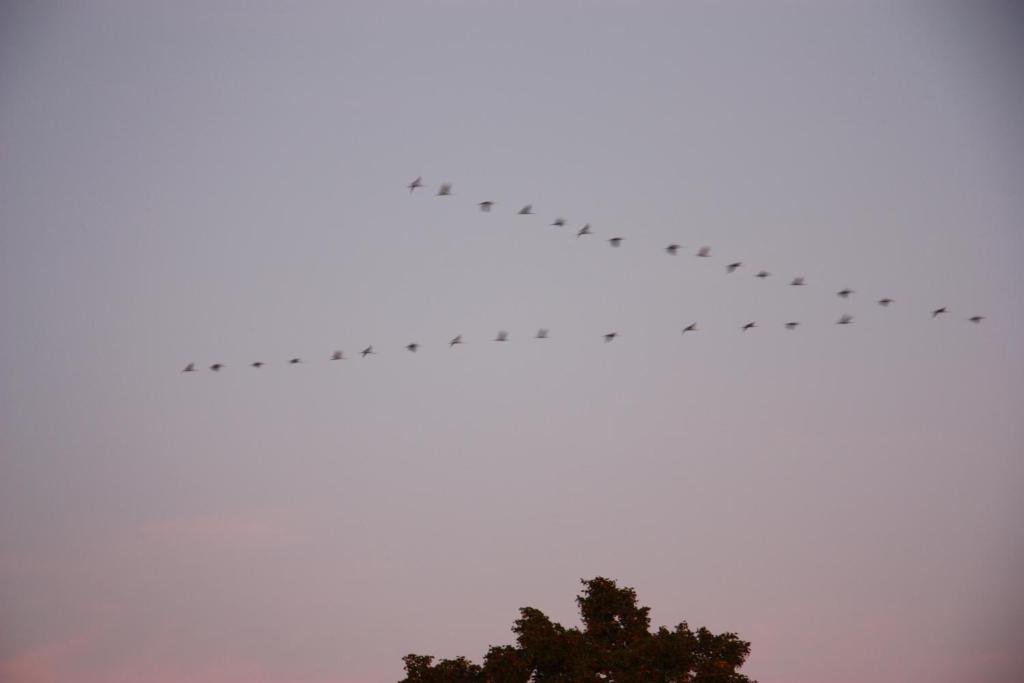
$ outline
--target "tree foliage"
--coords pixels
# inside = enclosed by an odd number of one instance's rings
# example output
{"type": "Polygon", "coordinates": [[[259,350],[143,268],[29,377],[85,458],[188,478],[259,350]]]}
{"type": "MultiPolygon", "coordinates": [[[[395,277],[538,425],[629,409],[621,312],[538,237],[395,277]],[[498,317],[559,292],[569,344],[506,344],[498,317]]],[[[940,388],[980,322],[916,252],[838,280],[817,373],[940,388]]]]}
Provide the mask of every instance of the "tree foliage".
{"type": "Polygon", "coordinates": [[[652,633],[650,627],[649,608],[638,605],[635,591],[602,577],[582,581],[584,587],[577,599],[583,628],[566,628],[552,621],[539,609],[523,607],[512,628],[516,638],[516,645],[490,646],[481,666],[461,657],[434,662],[434,657],[411,654],[404,658],[406,677],[399,683],[752,683],[749,678],[737,671],[748,657],[751,645],[732,633],[714,634],[702,627],[694,631],[684,621],[671,630],[663,626],[652,633]]]}

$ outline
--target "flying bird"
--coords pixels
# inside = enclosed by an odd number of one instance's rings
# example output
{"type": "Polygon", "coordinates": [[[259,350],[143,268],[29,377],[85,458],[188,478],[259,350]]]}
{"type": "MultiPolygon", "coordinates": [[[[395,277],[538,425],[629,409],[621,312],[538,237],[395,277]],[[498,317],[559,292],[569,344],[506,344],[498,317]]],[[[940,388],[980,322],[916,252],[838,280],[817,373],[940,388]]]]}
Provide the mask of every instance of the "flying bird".
{"type": "Polygon", "coordinates": [[[415,189],[422,187],[423,185],[422,181],[422,177],[418,177],[408,185],[408,189],[409,189],[411,194],[415,189]]]}
{"type": "Polygon", "coordinates": [[[333,353],[330,359],[333,361],[344,360],[344,356],[342,351],[336,349],[333,353]]]}
{"type": "Polygon", "coordinates": [[[805,286],[805,277],[796,277],[791,281],[790,286],[805,286]]]}
{"type": "Polygon", "coordinates": [[[735,262],[727,265],[726,268],[728,273],[732,273],[736,271],[742,264],[742,262],[735,262]]]}
{"type": "Polygon", "coordinates": [[[217,372],[221,370],[224,366],[224,365],[220,363],[216,363],[210,366],[210,370],[217,372]]]}
{"type": "Polygon", "coordinates": [[[756,327],[756,323],[752,321],[753,322],[749,322],[742,327],[742,331],[746,331],[749,329],[755,328],[756,327]]]}
{"type": "Polygon", "coordinates": [[[452,186],[450,183],[445,183],[440,186],[436,196],[451,196],[452,194],[451,190],[452,186]]]}
{"type": "Polygon", "coordinates": [[[537,339],[548,339],[548,329],[540,328],[535,337],[537,339]]]}
{"type": "Polygon", "coordinates": [[[766,278],[770,276],[770,273],[764,270],[761,270],[754,276],[762,279],[766,278]]]}
{"type": "Polygon", "coordinates": [[[612,247],[619,247],[621,243],[624,238],[620,237],[612,237],[608,241],[612,247]]]}
{"type": "Polygon", "coordinates": [[[669,245],[665,249],[666,252],[671,255],[676,255],[680,245],[674,243],[669,245]]]}
{"type": "Polygon", "coordinates": [[[523,207],[523,208],[519,210],[518,215],[532,215],[532,205],[528,204],[523,207]]]}
{"type": "Polygon", "coordinates": [[[556,218],[552,224],[551,225],[551,226],[558,227],[562,227],[566,225],[566,222],[564,218],[556,218]]]}
{"type": "Polygon", "coordinates": [[[984,316],[976,315],[968,319],[971,322],[977,324],[986,318],[984,316]]]}
{"type": "Polygon", "coordinates": [[[182,372],[195,372],[195,367],[194,363],[190,362],[190,363],[186,365],[182,372]]]}
{"type": "Polygon", "coordinates": [[[457,335],[457,336],[450,340],[449,345],[451,347],[458,344],[463,344],[462,337],[461,335],[457,335]]]}
{"type": "Polygon", "coordinates": [[[878,300],[878,304],[884,307],[888,307],[894,300],[890,298],[885,298],[878,300]]]}
{"type": "Polygon", "coordinates": [[[698,251],[696,255],[703,258],[710,257],[711,253],[711,248],[708,246],[702,246],[698,251]]]}
{"type": "Polygon", "coordinates": [[[265,363],[261,361],[257,361],[250,364],[253,368],[259,369],[265,365],[265,363]]]}
{"type": "Polygon", "coordinates": [[[411,344],[407,344],[405,348],[409,351],[415,353],[418,349],[420,344],[416,343],[409,343],[411,344]]]}
{"type": "Polygon", "coordinates": [[[947,313],[947,309],[946,307],[942,307],[932,311],[932,318],[936,318],[938,316],[942,314],[947,313]]]}
{"type": "Polygon", "coordinates": [[[785,328],[788,330],[795,330],[800,323],[796,321],[793,321],[785,323],[785,328]]]}
{"type": "Polygon", "coordinates": [[[842,325],[848,325],[852,323],[853,319],[852,315],[842,315],[840,319],[837,322],[837,324],[842,325]]]}
{"type": "Polygon", "coordinates": [[[370,345],[360,352],[362,357],[364,358],[368,356],[369,355],[375,355],[372,345],[370,345]]]}
{"type": "Polygon", "coordinates": [[[494,204],[494,201],[481,201],[479,205],[480,210],[484,212],[490,212],[494,204]]]}
{"type": "Polygon", "coordinates": [[[682,334],[689,332],[694,332],[699,331],[696,322],[690,324],[682,330],[682,334]]]}
{"type": "Polygon", "coordinates": [[[498,332],[494,341],[499,342],[506,342],[508,339],[508,333],[502,330],[498,332]]]}
{"type": "Polygon", "coordinates": [[[590,225],[591,224],[587,223],[579,230],[576,236],[577,238],[586,235],[592,234],[590,230],[590,225]]]}
{"type": "Polygon", "coordinates": [[[842,298],[848,298],[855,291],[846,287],[845,289],[838,291],[837,295],[842,298]]]}
{"type": "Polygon", "coordinates": [[[604,335],[604,339],[605,343],[608,343],[612,341],[616,338],[618,333],[616,332],[611,332],[604,335]]]}
{"type": "Polygon", "coordinates": [[[301,359],[299,358],[293,358],[289,360],[289,364],[295,365],[301,363],[301,359]]]}

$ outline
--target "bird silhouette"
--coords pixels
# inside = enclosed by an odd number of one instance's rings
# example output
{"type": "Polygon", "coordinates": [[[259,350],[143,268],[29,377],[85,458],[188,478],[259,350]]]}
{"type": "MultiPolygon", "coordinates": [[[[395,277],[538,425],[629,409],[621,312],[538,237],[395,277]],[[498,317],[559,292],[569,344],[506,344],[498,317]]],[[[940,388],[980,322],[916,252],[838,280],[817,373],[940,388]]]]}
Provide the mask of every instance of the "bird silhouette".
{"type": "Polygon", "coordinates": [[[549,333],[548,329],[540,328],[536,334],[535,339],[547,339],[549,333]]]}
{"type": "Polygon", "coordinates": [[[578,238],[582,236],[592,234],[590,229],[590,225],[591,224],[587,223],[578,231],[576,237],[578,238]]]}
{"type": "Polygon", "coordinates": [[[449,345],[451,347],[458,344],[463,344],[462,337],[461,335],[457,335],[457,336],[450,340],[449,345]]]}
{"type": "Polygon", "coordinates": [[[264,362],[260,361],[256,361],[252,363],[251,362],[251,367],[258,369],[262,368],[265,364],[264,362]]]}
{"type": "Polygon", "coordinates": [[[805,277],[796,277],[791,281],[790,286],[805,286],[805,277]]]}
{"type": "Polygon", "coordinates": [[[699,331],[696,322],[690,324],[682,330],[682,334],[686,334],[688,332],[694,332],[699,331]]]}
{"type": "Polygon", "coordinates": [[[195,367],[194,363],[190,362],[185,367],[182,371],[183,372],[195,372],[195,367]]]}
{"type": "Polygon", "coordinates": [[[519,210],[518,215],[532,215],[533,211],[532,210],[532,205],[528,204],[519,210]]]}
{"type": "Polygon", "coordinates": [[[842,298],[848,298],[855,291],[847,288],[837,292],[837,295],[842,298]]]}
{"type": "Polygon", "coordinates": [[[422,177],[418,177],[407,186],[411,194],[415,189],[423,186],[422,177]]]}
{"type": "Polygon", "coordinates": [[[373,349],[372,345],[370,345],[360,352],[362,357],[364,358],[368,356],[369,355],[376,355],[373,349]]]}
{"type": "Polygon", "coordinates": [[[502,330],[498,332],[494,340],[496,342],[504,342],[508,341],[508,333],[502,330]]]}
{"type": "Polygon", "coordinates": [[[852,324],[853,318],[851,315],[842,315],[836,324],[843,325],[847,325],[852,324]]]}
{"type": "Polygon", "coordinates": [[[484,212],[490,212],[494,204],[494,201],[481,201],[479,205],[480,210],[484,212]]]}
{"type": "Polygon", "coordinates": [[[787,330],[795,330],[800,323],[796,321],[793,321],[785,323],[785,326],[787,330]]]}
{"type": "Polygon", "coordinates": [[[608,343],[612,341],[617,337],[618,333],[616,332],[612,332],[604,334],[604,339],[605,343],[608,343]]]}
{"type": "Polygon", "coordinates": [[[710,257],[711,253],[711,248],[708,246],[701,246],[696,255],[696,256],[704,258],[710,257]]]}
{"type": "Polygon", "coordinates": [[[888,307],[894,300],[890,298],[883,298],[877,301],[878,304],[884,307],[888,307]]]}
{"type": "Polygon", "coordinates": [[[674,243],[667,246],[664,250],[669,254],[675,256],[680,247],[680,245],[674,243]]]}
{"type": "Polygon", "coordinates": [[[408,343],[405,348],[409,351],[415,353],[418,349],[420,344],[416,343],[408,343]]]}
{"type": "Polygon", "coordinates": [[[336,349],[333,353],[330,359],[333,361],[344,360],[344,356],[342,351],[336,349]]]}
{"type": "Polygon", "coordinates": [[[736,271],[739,267],[743,266],[741,262],[735,262],[727,265],[726,268],[728,273],[732,273],[736,271]]]}
{"type": "Polygon", "coordinates": [[[753,322],[749,322],[742,327],[742,331],[747,331],[748,329],[752,329],[756,327],[756,322],[751,321],[753,322]]]}
{"type": "Polygon", "coordinates": [[[289,360],[289,364],[295,365],[301,363],[301,359],[299,358],[293,358],[289,360]]]}
{"type": "Polygon", "coordinates": [[[761,270],[754,276],[762,279],[766,278],[770,276],[770,273],[764,270],[761,270]]]}
{"type": "Polygon", "coordinates": [[[619,247],[624,238],[620,237],[613,237],[608,240],[609,244],[613,247],[619,247]]]}
{"type": "Polygon", "coordinates": [[[946,307],[942,307],[932,311],[931,317],[934,319],[940,315],[948,312],[946,307]]]}
{"type": "Polygon", "coordinates": [[[214,371],[215,372],[219,372],[224,366],[224,365],[220,363],[216,363],[210,366],[210,370],[214,371]]]}
{"type": "Polygon", "coordinates": [[[440,186],[436,196],[451,196],[452,194],[451,190],[452,186],[450,183],[445,183],[440,186]]]}
{"type": "Polygon", "coordinates": [[[971,322],[977,324],[984,320],[985,318],[984,316],[976,315],[968,319],[971,322]]]}
{"type": "Polygon", "coordinates": [[[566,225],[566,222],[564,218],[556,218],[552,224],[551,225],[551,226],[558,227],[562,227],[566,225]]]}

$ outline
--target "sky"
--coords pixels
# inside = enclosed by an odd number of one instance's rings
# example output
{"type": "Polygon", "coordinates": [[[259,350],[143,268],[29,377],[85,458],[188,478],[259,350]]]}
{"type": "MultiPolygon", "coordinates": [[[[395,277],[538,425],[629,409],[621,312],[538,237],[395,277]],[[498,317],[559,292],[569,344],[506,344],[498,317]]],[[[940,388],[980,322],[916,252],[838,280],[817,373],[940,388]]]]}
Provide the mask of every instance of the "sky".
{"type": "Polygon", "coordinates": [[[0,5],[0,679],[5,683],[385,683],[399,680],[405,653],[481,658],[488,645],[512,642],[517,609],[529,604],[572,626],[580,579],[606,575],[636,589],[656,625],[682,622],[736,633],[753,644],[745,672],[763,683],[1019,682],[1024,638],[1023,448],[1024,81],[1019,78],[1024,14],[1010,2],[628,2],[620,1],[140,2],[93,0],[0,5]]]}

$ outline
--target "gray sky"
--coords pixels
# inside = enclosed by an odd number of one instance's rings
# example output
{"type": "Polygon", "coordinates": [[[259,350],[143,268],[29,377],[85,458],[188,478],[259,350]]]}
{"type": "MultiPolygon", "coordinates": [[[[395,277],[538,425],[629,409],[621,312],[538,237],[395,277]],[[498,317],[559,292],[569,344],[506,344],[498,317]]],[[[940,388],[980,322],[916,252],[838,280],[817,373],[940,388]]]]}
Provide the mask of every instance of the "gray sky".
{"type": "Polygon", "coordinates": [[[657,624],[689,623],[738,632],[754,646],[746,672],[765,683],[1019,681],[1024,623],[1022,500],[1024,161],[1021,13],[1009,4],[921,2],[245,2],[7,2],[0,12],[0,676],[11,683],[373,683],[397,680],[406,652],[479,658],[488,644],[509,642],[517,607],[531,605],[572,624],[579,578],[604,574],[636,588],[657,624]],[[188,361],[228,364],[223,372],[179,373],[188,361]],[[404,185],[421,174],[429,188],[410,196],[404,185]],[[454,182],[454,198],[432,196],[442,181],[454,182]],[[511,331],[510,344],[490,343],[498,328],[511,331]],[[673,259],[661,250],[673,240],[686,248],[673,259]],[[492,215],[474,208],[484,198],[499,202],[492,215]],[[460,332],[469,343],[450,351],[445,342],[460,332]],[[548,342],[530,340],[538,326],[552,329],[548,342]],[[571,237],[587,221],[595,237],[571,237]],[[327,362],[336,347],[353,359],[327,362]],[[513,215],[530,202],[537,216],[513,215]],[[702,332],[679,336],[695,320],[702,332]]]}

